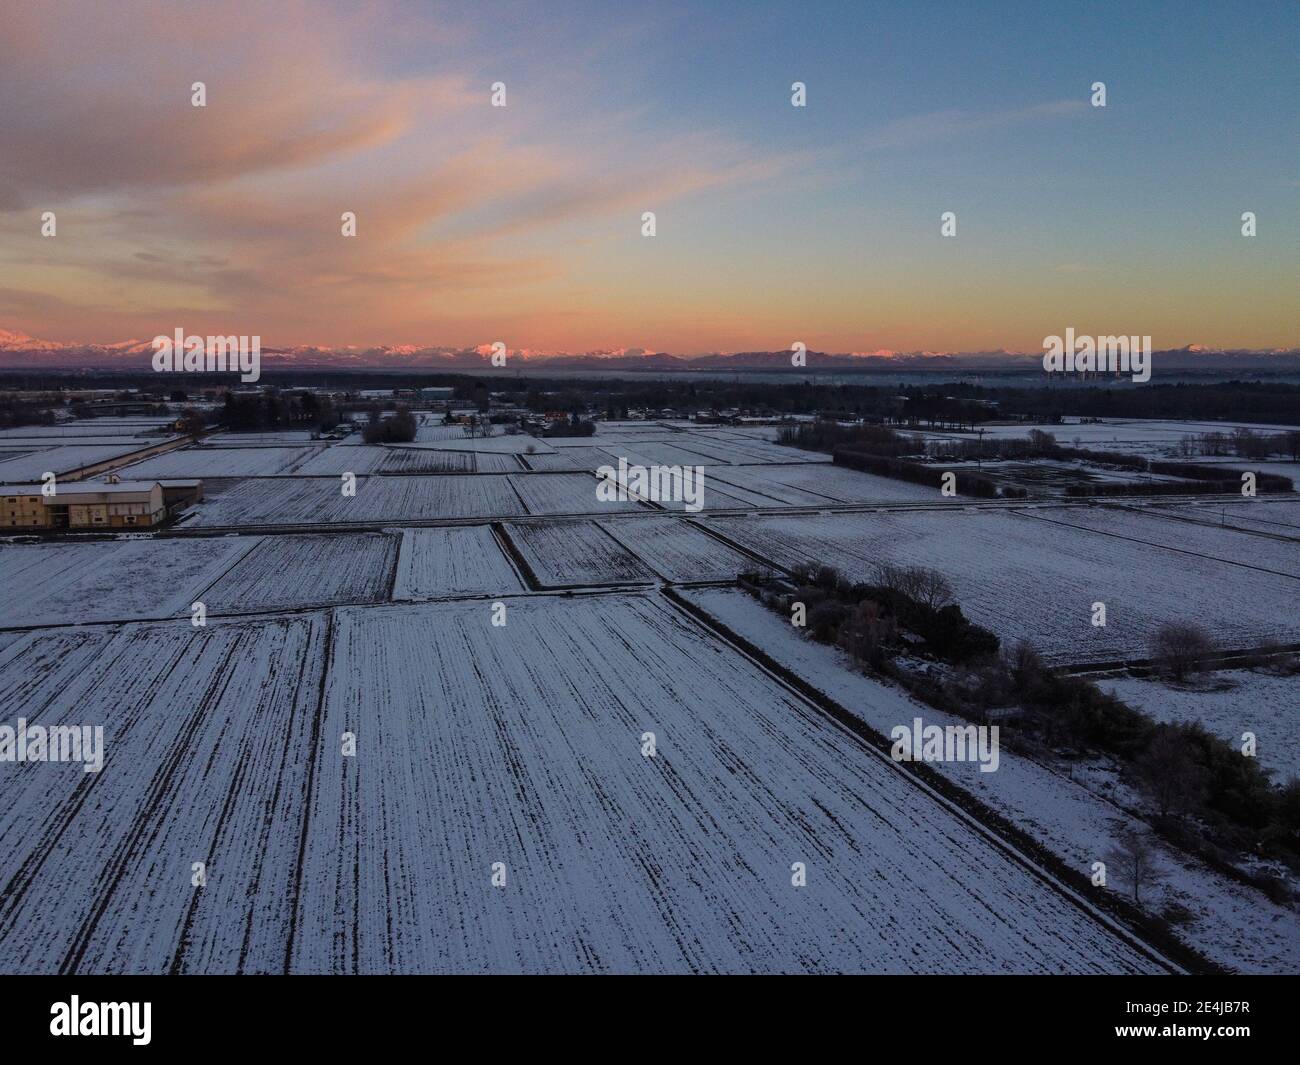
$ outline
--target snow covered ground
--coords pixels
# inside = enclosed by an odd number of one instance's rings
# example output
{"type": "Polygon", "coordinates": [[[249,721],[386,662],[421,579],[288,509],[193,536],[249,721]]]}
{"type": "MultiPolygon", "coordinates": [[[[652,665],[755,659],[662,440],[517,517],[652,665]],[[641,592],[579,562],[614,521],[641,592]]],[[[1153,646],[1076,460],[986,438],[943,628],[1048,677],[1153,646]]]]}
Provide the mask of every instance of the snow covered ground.
{"type": "MultiPolygon", "coordinates": [[[[511,972],[1125,972],[1152,969],[1151,958],[1082,901],[1037,875],[972,823],[676,607],[654,584],[730,581],[762,560],[826,563],[865,579],[880,559],[931,564],[948,575],[967,614],[1011,640],[1026,637],[1059,662],[1145,655],[1148,631],[1166,619],[1202,620],[1226,645],[1300,637],[1293,541],[1300,533],[1295,500],[1222,504],[1233,530],[1207,528],[1202,507],[1124,508],[909,508],[940,500],[936,490],[867,475],[773,443],[776,429],[602,422],[595,438],[550,438],[534,454],[437,448],[312,442],[302,434],[229,434],[141,466],[206,478],[209,500],[192,508],[177,537],[0,544],[0,698],[5,720],[103,724],[108,758],[100,775],[69,765],[0,766],[0,971],[511,972]],[[600,502],[591,470],[621,455],[650,464],[706,466],[706,506],[815,509],[807,515],[690,518],[642,504],[600,502]],[[355,522],[385,530],[184,536],[218,527],[355,522]],[[495,523],[545,586],[599,589],[537,592],[525,586],[495,523]],[[829,506],[879,501],[876,512],[830,513],[829,506]],[[1090,626],[1094,600],[1108,602],[1108,628],[1090,626]],[[190,625],[190,603],[203,600],[208,625],[190,625]],[[357,473],[356,497],[342,495],[341,472],[357,473]],[[806,864],[807,888],[791,885],[792,863],[806,864]],[[192,887],[192,863],[202,861],[208,885],[192,887]],[[655,733],[656,757],[642,756],[643,733],[655,733]]],[[[1005,750],[997,773],[951,764],[943,772],[1082,870],[1134,816],[1132,794],[1101,773],[1076,780],[1005,750]]],[[[1186,940],[1220,963],[1246,972],[1300,970],[1300,922],[1250,891],[1171,853],[1175,876],[1157,897],[1195,913],[1186,940]]],[[[850,669],[840,653],[799,638],[784,621],[733,589],[694,589],[684,594],[878,729],[935,713],[850,669]]],[[[1296,744],[1293,681],[1245,673],[1212,709],[1188,692],[1186,713],[1257,720],[1263,758],[1296,744]]]]}
{"type": "Polygon", "coordinates": [[[232,477],[268,477],[292,473],[319,449],[310,447],[224,447],[197,446],[180,449],[146,459],[117,471],[125,479],[232,477]]]}
{"type": "MultiPolygon", "coordinates": [[[[1017,439],[1026,437],[1033,428],[1052,434],[1061,446],[1079,446],[1086,449],[1127,453],[1154,459],[1168,459],[1178,456],[1180,444],[1185,437],[1194,437],[1209,433],[1231,434],[1236,428],[1245,428],[1267,435],[1274,435],[1288,431],[1286,427],[1232,422],[1175,421],[1116,419],[1108,419],[1098,422],[1085,424],[1074,421],[1057,424],[1028,425],[1024,424],[983,426],[985,439],[1017,439]]],[[[974,433],[945,433],[926,431],[921,434],[931,439],[978,438],[974,433]]],[[[1202,457],[1194,456],[1186,461],[1199,462],[1202,457]]]]}
{"type": "Polygon", "coordinates": [[[652,581],[656,575],[633,554],[600,526],[590,521],[539,523],[513,523],[506,526],[507,533],[544,587],[567,587],[595,584],[635,583],[652,581]]]}
{"type": "Polygon", "coordinates": [[[1300,541],[1300,500],[1292,498],[1258,497],[1250,501],[1227,502],[1213,501],[1159,507],[1162,512],[1178,517],[1270,534],[1300,541]]]}
{"type": "Polygon", "coordinates": [[[468,454],[372,445],[355,446],[333,446],[320,449],[294,471],[301,475],[340,475],[346,471],[358,474],[378,472],[393,473],[452,472],[474,473],[476,468],[475,456],[468,454]]]}
{"type": "Polygon", "coordinates": [[[145,441],[124,438],[121,443],[98,445],[69,444],[41,449],[10,453],[0,451],[0,483],[27,483],[41,481],[45,472],[52,472],[57,476],[74,472],[84,467],[104,462],[161,443],[162,439],[145,441]]]}
{"type": "MultiPolygon", "coordinates": [[[[236,613],[353,603],[370,603],[388,600],[399,537],[385,533],[330,534],[266,536],[200,596],[209,613],[236,613]]],[[[190,543],[202,544],[212,541],[198,540],[190,543]]]]}
{"type": "MultiPolygon", "coordinates": [[[[1093,788],[1002,747],[998,770],[984,774],[975,762],[937,762],[932,764],[945,776],[980,798],[1081,872],[1088,873],[1124,829],[1146,827],[1117,801],[1125,797],[1093,788]]],[[[1166,849],[1159,859],[1171,878],[1150,897],[1158,909],[1176,901],[1196,915],[1184,938],[1200,951],[1231,970],[1252,973],[1293,973],[1300,969],[1300,924],[1293,913],[1273,903],[1257,891],[1218,874],[1200,862],[1166,849]]],[[[841,651],[801,636],[789,623],[748,595],[735,589],[695,589],[682,593],[692,602],[853,713],[882,735],[918,716],[928,724],[965,724],[915,701],[904,691],[861,674],[841,651]]]]}
{"type": "Polygon", "coordinates": [[[292,968],[312,972],[972,972],[1149,972],[1152,964],[901,775],[671,610],[647,597],[513,600],[505,627],[491,626],[488,603],[338,611],[321,731],[326,738],[357,731],[355,761],[322,746],[314,783],[292,968]],[[791,886],[794,862],[807,866],[808,888],[791,886]],[[646,731],[658,739],[655,758],[641,755],[646,731]]]}
{"type": "Polygon", "coordinates": [[[755,561],[713,538],[693,523],[679,519],[638,515],[634,519],[602,521],[600,526],[664,579],[675,582],[692,582],[735,579],[739,573],[754,569],[755,561]]]}
{"type": "Polygon", "coordinates": [[[105,763],[98,773],[85,773],[81,765],[55,762],[5,766],[0,776],[0,971],[119,973],[282,971],[295,909],[309,765],[321,755],[312,727],[319,694],[326,627],[322,616],[303,616],[196,627],[184,622],[33,634],[0,653],[0,699],[9,714],[41,725],[88,724],[103,727],[105,763]],[[196,861],[206,870],[206,886],[194,887],[196,861]]]}
{"type": "Polygon", "coordinates": [[[509,478],[526,506],[528,514],[539,515],[598,513],[641,509],[641,504],[633,500],[601,500],[597,495],[598,479],[593,475],[581,473],[556,473],[552,474],[522,474],[509,478]]]}
{"type": "Polygon", "coordinates": [[[832,566],[854,580],[870,580],[881,561],[936,568],[947,577],[966,616],[996,632],[1006,645],[1025,640],[1055,663],[1114,661],[1148,657],[1151,637],[1167,621],[1192,621],[1207,626],[1225,648],[1251,647],[1269,639],[1300,641],[1296,578],[1045,520],[1049,515],[1073,522],[1078,514],[1094,514],[1100,523],[1115,512],[1122,522],[1145,521],[1119,512],[1071,507],[1032,510],[890,511],[880,513],[706,518],[707,526],[777,564],[789,566],[810,562],[832,566]],[[1092,605],[1098,601],[1107,604],[1107,626],[1092,625],[1092,605]]]}
{"type": "Polygon", "coordinates": [[[959,816],[660,601],[631,597],[511,600],[506,626],[493,627],[488,602],[360,609],[194,626],[187,622],[34,633],[0,651],[0,699],[34,723],[102,723],[107,739],[103,771],[50,763],[0,775],[0,874],[0,969],[6,972],[280,972],[800,972],[1136,972],[1156,966],[1103,923],[1023,867],[959,816]],[[806,866],[807,888],[792,885],[793,862],[806,866]],[[656,732],[656,757],[642,756],[645,731],[656,732]],[[205,886],[193,888],[193,862],[204,863],[205,886]],[[356,755],[341,754],[344,733],[356,736],[356,755]]]}
{"type": "Polygon", "coordinates": [[[840,466],[804,463],[795,465],[715,470],[711,474],[721,481],[749,487],[794,505],[899,501],[942,502],[939,488],[896,480],[840,466]]]}
{"type": "Polygon", "coordinates": [[[1125,507],[1072,508],[1055,511],[1046,509],[1033,511],[1035,517],[1102,535],[1157,545],[1176,552],[1202,556],[1284,575],[1300,580],[1300,548],[1294,542],[1226,527],[1217,527],[1180,521],[1169,512],[1159,513],[1145,508],[1125,507]]]}
{"type": "Polygon", "coordinates": [[[393,597],[399,600],[419,600],[464,595],[502,595],[520,591],[524,586],[487,525],[403,530],[393,597]]]}
{"type": "Polygon", "coordinates": [[[261,542],[260,537],[231,537],[194,540],[172,539],[0,546],[0,626],[54,625],[177,616],[190,613],[190,607],[202,591],[261,542]]]}
{"type": "MultiPolygon", "coordinates": [[[[439,518],[483,518],[524,515],[525,509],[506,475],[462,476],[429,475],[425,476],[357,476],[355,496],[343,496],[341,478],[246,479],[220,496],[192,507],[192,524],[199,527],[317,523],[395,522],[439,518]]],[[[591,482],[594,499],[594,478],[587,478],[591,482]]]]}

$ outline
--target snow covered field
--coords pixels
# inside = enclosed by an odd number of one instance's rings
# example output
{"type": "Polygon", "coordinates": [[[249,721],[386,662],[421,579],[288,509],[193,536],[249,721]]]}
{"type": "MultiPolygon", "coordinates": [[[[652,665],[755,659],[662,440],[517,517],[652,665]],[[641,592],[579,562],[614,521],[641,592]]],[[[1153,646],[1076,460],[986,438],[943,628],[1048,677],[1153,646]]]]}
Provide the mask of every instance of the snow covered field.
{"type": "MultiPolygon", "coordinates": [[[[1095,423],[1066,422],[1059,424],[1030,425],[1026,424],[985,426],[983,431],[986,439],[1024,439],[1033,428],[1052,434],[1061,446],[1078,446],[1093,450],[1122,452],[1154,459],[1168,459],[1178,456],[1180,442],[1186,437],[1214,433],[1231,435],[1234,429],[1245,428],[1267,435],[1273,435],[1287,431],[1286,427],[1257,425],[1240,422],[1109,419],[1095,423]]],[[[942,433],[927,431],[921,434],[931,439],[976,438],[974,433],[942,433]]],[[[1199,462],[1203,457],[1194,456],[1186,461],[1199,462]]]]}
{"type": "MultiPolygon", "coordinates": [[[[1125,797],[1093,786],[1002,747],[998,771],[984,774],[976,762],[935,762],[934,768],[1018,825],[1074,869],[1087,872],[1123,830],[1148,827],[1121,804],[1125,797]]],[[[1254,973],[1293,973],[1300,969],[1300,924],[1291,912],[1198,861],[1165,849],[1158,859],[1171,877],[1153,891],[1160,907],[1177,902],[1196,915],[1187,937],[1198,949],[1231,971],[1254,973]]],[[[843,652],[799,635],[784,619],[736,589],[694,589],[683,592],[686,598],[854,714],[881,735],[919,715],[926,723],[963,725],[964,721],[918,703],[901,689],[881,683],[855,670],[843,652]]]]}
{"type": "Polygon", "coordinates": [[[48,440],[54,443],[88,443],[90,438],[119,437],[140,438],[148,442],[157,442],[168,437],[165,428],[171,424],[172,418],[156,418],[134,417],[126,418],[100,417],[48,425],[28,425],[0,430],[0,446],[8,446],[9,441],[16,439],[48,440]]]}
{"type": "Polygon", "coordinates": [[[1300,499],[1259,497],[1253,501],[1188,503],[1184,505],[1160,507],[1161,512],[1214,524],[1221,524],[1300,541],[1300,499]]]}
{"type": "Polygon", "coordinates": [[[528,514],[547,515],[577,513],[605,513],[616,511],[641,509],[640,504],[632,500],[620,500],[602,501],[597,496],[598,479],[593,475],[578,473],[558,473],[554,474],[523,474],[509,478],[526,506],[528,514]]]}
{"type": "MultiPolygon", "coordinates": [[[[1300,579],[1300,548],[1295,543],[1225,527],[1215,527],[1192,523],[1142,508],[1127,507],[1089,508],[1076,507],[1054,511],[1044,509],[1033,512],[1036,517],[1086,531],[1160,546],[1175,551],[1217,559],[1300,579]]],[[[1300,596],[1300,584],[1295,593],[1300,596]]]]}
{"type": "Polygon", "coordinates": [[[599,583],[609,584],[653,581],[655,574],[634,555],[593,521],[539,523],[513,523],[506,526],[507,533],[541,583],[548,587],[565,587],[599,583]]]}
{"type": "Polygon", "coordinates": [[[327,534],[266,536],[201,596],[209,613],[236,613],[353,603],[371,603],[387,600],[397,553],[398,536],[384,533],[327,534]]]}
{"type": "Polygon", "coordinates": [[[795,465],[712,470],[711,476],[725,483],[732,483],[758,491],[793,505],[902,501],[935,502],[943,501],[938,488],[896,480],[840,466],[804,463],[795,465]]]}
{"type": "Polygon", "coordinates": [[[521,591],[523,586],[488,525],[403,530],[393,597],[399,600],[419,600],[464,595],[500,595],[521,591]]]}
{"type": "Polygon", "coordinates": [[[294,471],[301,475],[340,475],[346,472],[360,474],[381,472],[388,473],[444,473],[448,472],[475,473],[475,455],[400,447],[383,447],[375,445],[356,446],[333,446],[320,449],[294,471]]]}
{"type": "Polygon", "coordinates": [[[259,537],[133,540],[96,543],[60,543],[0,546],[0,626],[56,625],[132,619],[159,618],[188,614],[198,594],[261,542],[259,537]]]}
{"type": "Polygon", "coordinates": [[[707,519],[708,526],[764,557],[788,567],[810,562],[835,567],[854,580],[869,580],[880,561],[937,568],[947,577],[966,616],[996,632],[1007,645],[1026,640],[1053,663],[1124,660],[1147,657],[1150,639],[1163,622],[1189,620],[1207,626],[1226,648],[1250,647],[1270,638],[1288,642],[1300,640],[1296,579],[1147,544],[1094,533],[1031,516],[1058,514],[1068,521],[1080,508],[1045,509],[1021,513],[989,510],[746,517],[707,519]],[[1091,611],[1093,602],[1107,603],[1107,626],[1093,627],[1091,611]]]}
{"type": "Polygon", "coordinates": [[[143,460],[117,472],[125,479],[232,477],[267,477],[292,473],[305,460],[314,454],[317,449],[309,447],[223,447],[197,446],[177,450],[143,460]]]}
{"type": "Polygon", "coordinates": [[[1152,964],[909,781],[889,761],[873,756],[660,602],[631,596],[512,601],[505,627],[492,627],[488,603],[338,611],[321,727],[326,742],[316,766],[291,968],[310,972],[974,972],[1150,972],[1152,964]],[[357,731],[356,761],[337,756],[332,737],[357,731]],[[791,865],[807,865],[808,889],[791,886],[791,865]],[[656,758],[640,754],[645,731],[658,737],[656,758]]]}
{"type": "Polygon", "coordinates": [[[161,440],[141,441],[125,439],[120,444],[90,445],[71,444],[21,452],[6,458],[6,453],[0,450],[0,483],[27,483],[40,481],[46,471],[52,472],[58,476],[76,471],[84,467],[101,463],[162,442],[161,440]]]}
{"type": "Polygon", "coordinates": [[[393,522],[425,519],[518,516],[526,512],[507,475],[455,476],[430,475],[426,476],[357,476],[355,496],[343,496],[341,479],[328,478],[248,479],[215,498],[193,507],[191,523],[199,527],[253,525],[282,525],[308,523],[393,522]]]}
{"type": "MultiPolygon", "coordinates": [[[[209,499],[191,507],[176,536],[0,544],[0,696],[4,720],[103,724],[108,758],[99,775],[57,764],[0,767],[0,972],[183,972],[1131,972],[1159,968],[1129,937],[852,735],[678,607],[657,583],[729,582],[763,562],[826,564],[867,580],[880,560],[931,565],[947,575],[966,614],[1011,642],[1026,638],[1057,663],[1146,656],[1149,633],[1168,619],[1201,622],[1227,647],[1300,639],[1300,504],[1296,500],[1009,509],[855,471],[771,442],[777,429],[601,422],[595,438],[550,438],[532,454],[459,447],[386,447],[309,441],[298,434],[232,434],[139,464],[148,476],[203,476],[209,499]],[[800,508],[814,513],[687,517],[644,504],[601,502],[592,470],[623,455],[642,464],[703,465],[708,508],[800,508]],[[332,523],[384,528],[234,535],[223,528],[332,523]],[[516,566],[522,557],[546,591],[527,586],[516,566]],[[1104,630],[1089,623],[1095,600],[1109,607],[1104,630]],[[808,887],[791,885],[791,863],[806,863],[808,887]],[[194,600],[208,607],[207,626],[189,624],[194,600]],[[878,511],[832,513],[829,508],[866,501],[878,511]],[[357,473],[355,498],[341,494],[343,472],[357,473]],[[195,861],[208,870],[201,892],[189,883],[195,861]],[[656,757],[642,756],[643,733],[655,733],[656,757]]],[[[1114,775],[1078,779],[1004,749],[998,773],[955,762],[940,771],[1082,871],[1141,813],[1114,775]]],[[[1300,925],[1295,916],[1183,855],[1165,853],[1174,875],[1155,897],[1193,912],[1184,940],[1231,970],[1300,970],[1300,925]]],[[[733,588],[692,588],[681,594],[880,731],[911,718],[950,720],[852,669],[839,651],[804,640],[781,618],[733,588]]],[[[1255,730],[1265,764],[1297,772],[1296,679],[1238,671],[1234,690],[1192,693],[1129,679],[1123,697],[1153,716],[1200,719],[1225,737],[1255,730]]]]}
{"type": "Polygon", "coordinates": [[[319,694],[326,625],[321,615],[196,626],[184,622],[33,634],[0,654],[0,698],[8,714],[42,724],[100,724],[104,731],[104,767],[88,774],[78,764],[52,763],[5,766],[0,785],[0,971],[7,973],[128,973],[282,971],[298,895],[298,861],[310,762],[322,756],[312,727],[319,694]],[[192,884],[194,862],[203,863],[207,883],[198,891],[192,884]]]}
{"type": "Polygon", "coordinates": [[[665,580],[676,582],[693,582],[719,580],[734,580],[739,573],[753,569],[756,564],[752,559],[720,542],[690,522],[676,518],[638,516],[632,519],[603,521],[599,523],[606,532],[620,542],[665,580]]]}

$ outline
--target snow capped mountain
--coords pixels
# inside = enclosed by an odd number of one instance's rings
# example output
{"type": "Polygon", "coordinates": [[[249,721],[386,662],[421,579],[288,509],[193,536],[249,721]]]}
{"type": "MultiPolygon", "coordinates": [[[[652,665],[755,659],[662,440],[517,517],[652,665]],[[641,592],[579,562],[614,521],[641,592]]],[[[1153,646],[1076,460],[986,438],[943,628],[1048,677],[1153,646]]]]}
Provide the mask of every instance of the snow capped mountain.
{"type": "Polygon", "coordinates": [[[59,350],[65,346],[55,342],[36,339],[27,334],[22,332],[0,329],[0,351],[38,351],[59,350]]]}
{"type": "MultiPolygon", "coordinates": [[[[488,369],[494,347],[489,342],[470,348],[413,344],[333,347],[313,345],[262,346],[262,361],[270,368],[439,369],[488,369]]],[[[680,355],[635,346],[575,352],[530,348],[507,348],[509,365],[553,366],[557,369],[643,370],[732,369],[791,370],[790,350],[722,352],[680,355]]],[[[64,343],[38,339],[20,330],[0,329],[0,366],[8,368],[144,368],[152,356],[151,340],[132,339],[108,343],[64,343]]],[[[1029,369],[1042,359],[1039,352],[1017,352],[1002,349],[958,352],[879,350],[832,353],[808,350],[805,368],[826,370],[955,369],[1029,369]]],[[[1169,369],[1300,369],[1300,348],[1230,349],[1193,344],[1154,353],[1155,363],[1169,369]]]]}

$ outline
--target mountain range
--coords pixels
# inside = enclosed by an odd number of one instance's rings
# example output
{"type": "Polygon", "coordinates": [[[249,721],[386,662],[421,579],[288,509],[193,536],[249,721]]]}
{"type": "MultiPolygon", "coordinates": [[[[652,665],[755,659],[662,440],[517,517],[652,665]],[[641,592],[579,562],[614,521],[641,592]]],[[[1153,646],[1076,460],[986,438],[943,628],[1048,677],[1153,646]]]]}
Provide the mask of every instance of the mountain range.
{"type": "MultiPolygon", "coordinates": [[[[817,370],[841,372],[916,370],[1029,370],[1041,365],[1041,353],[999,350],[946,352],[889,350],[839,353],[807,351],[805,367],[792,367],[790,350],[705,353],[682,355],[631,348],[577,352],[522,349],[509,351],[507,369],[521,361],[532,369],[624,371],[817,370]]],[[[413,345],[333,348],[308,345],[278,347],[263,345],[261,352],[263,370],[292,369],[492,370],[490,345],[468,348],[413,345]]],[[[0,369],[144,369],[152,357],[151,341],[134,339],[113,343],[64,343],[37,339],[22,332],[0,329],[0,369]]],[[[1153,362],[1164,369],[1300,371],[1300,349],[1227,349],[1194,345],[1154,352],[1153,362]]]]}

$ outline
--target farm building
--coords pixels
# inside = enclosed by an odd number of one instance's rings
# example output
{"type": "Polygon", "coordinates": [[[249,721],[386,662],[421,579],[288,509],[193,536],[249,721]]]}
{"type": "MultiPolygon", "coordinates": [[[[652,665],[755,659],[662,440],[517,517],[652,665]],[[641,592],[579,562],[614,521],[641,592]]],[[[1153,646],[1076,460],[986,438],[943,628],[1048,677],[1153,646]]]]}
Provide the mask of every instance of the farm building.
{"type": "Polygon", "coordinates": [[[35,485],[0,487],[0,525],[24,528],[105,528],[146,527],[159,524],[166,516],[170,507],[202,497],[202,481],[120,481],[113,483],[84,482],[58,487],[55,496],[45,496],[35,485]]]}

